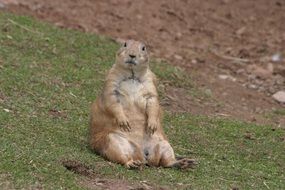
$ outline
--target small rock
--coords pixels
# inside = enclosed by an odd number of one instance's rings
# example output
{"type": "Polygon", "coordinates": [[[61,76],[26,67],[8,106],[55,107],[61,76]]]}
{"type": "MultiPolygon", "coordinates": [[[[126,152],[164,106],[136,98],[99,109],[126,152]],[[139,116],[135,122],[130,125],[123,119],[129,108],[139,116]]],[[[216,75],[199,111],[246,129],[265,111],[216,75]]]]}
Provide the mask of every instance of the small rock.
{"type": "Polygon", "coordinates": [[[183,58],[183,57],[177,54],[176,55],[175,53],[174,58],[178,60],[182,60],[183,58]]]}
{"type": "Polygon", "coordinates": [[[242,74],[245,73],[245,69],[239,69],[235,72],[238,74],[242,74]]]}
{"type": "Polygon", "coordinates": [[[281,61],[282,57],[281,58],[281,54],[277,53],[275,54],[271,57],[271,59],[273,62],[277,62],[281,61]]]}
{"type": "Polygon", "coordinates": [[[246,28],[247,27],[242,27],[236,31],[236,33],[239,37],[240,36],[245,32],[246,28]]]}
{"type": "Polygon", "coordinates": [[[219,75],[219,78],[223,80],[227,79],[229,76],[227,75],[219,75]]]}
{"type": "Polygon", "coordinates": [[[254,84],[250,84],[249,83],[248,88],[253,89],[257,89],[258,87],[258,86],[254,84]]]}
{"type": "Polygon", "coordinates": [[[272,96],[275,100],[281,103],[285,103],[285,91],[279,91],[274,94],[272,96]]]}
{"type": "Polygon", "coordinates": [[[192,59],[191,62],[193,64],[197,64],[197,60],[196,59],[192,59]]]}
{"type": "Polygon", "coordinates": [[[227,75],[222,74],[218,76],[220,79],[224,80],[229,79],[234,82],[236,81],[236,78],[232,77],[233,76],[227,75]]]}

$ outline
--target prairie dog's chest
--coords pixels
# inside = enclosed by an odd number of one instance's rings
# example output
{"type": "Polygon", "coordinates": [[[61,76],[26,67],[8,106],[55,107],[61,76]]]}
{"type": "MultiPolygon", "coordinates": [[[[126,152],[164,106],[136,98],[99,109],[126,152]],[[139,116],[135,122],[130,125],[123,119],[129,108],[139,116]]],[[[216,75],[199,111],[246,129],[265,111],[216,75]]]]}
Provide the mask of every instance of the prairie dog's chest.
{"type": "Polygon", "coordinates": [[[145,86],[139,80],[133,79],[127,79],[123,81],[122,81],[119,86],[118,90],[120,95],[124,97],[129,98],[135,101],[136,100],[142,97],[146,92],[145,86]]]}

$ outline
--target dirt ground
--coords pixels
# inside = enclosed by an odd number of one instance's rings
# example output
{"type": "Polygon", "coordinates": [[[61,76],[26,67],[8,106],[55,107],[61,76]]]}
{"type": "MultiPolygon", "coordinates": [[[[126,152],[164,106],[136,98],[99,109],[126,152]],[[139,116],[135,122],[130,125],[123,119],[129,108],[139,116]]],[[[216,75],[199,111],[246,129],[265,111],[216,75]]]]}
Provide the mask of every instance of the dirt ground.
{"type": "Polygon", "coordinates": [[[167,93],[172,97],[166,109],[174,111],[233,118],[262,124],[271,123],[284,126],[285,121],[284,116],[267,116],[275,110],[284,109],[284,103],[279,103],[272,98],[272,94],[285,89],[285,2],[281,0],[203,0],[159,0],[155,1],[147,0],[142,1],[136,0],[56,0],[0,0],[1,9],[20,14],[31,15],[61,27],[66,27],[108,36],[116,40],[131,38],[147,42],[154,57],[165,59],[168,63],[185,68],[198,88],[203,90],[211,98],[194,97],[187,95],[184,89],[174,88],[168,88],[167,93]]]}
{"type": "Polygon", "coordinates": [[[128,181],[121,179],[108,179],[103,177],[98,174],[92,169],[86,165],[75,160],[62,160],[62,165],[68,170],[82,176],[83,178],[78,181],[79,184],[88,189],[101,190],[127,190],[125,189],[132,190],[151,190],[155,189],[160,190],[168,190],[168,188],[151,184],[145,181],[133,182],[128,181]]]}

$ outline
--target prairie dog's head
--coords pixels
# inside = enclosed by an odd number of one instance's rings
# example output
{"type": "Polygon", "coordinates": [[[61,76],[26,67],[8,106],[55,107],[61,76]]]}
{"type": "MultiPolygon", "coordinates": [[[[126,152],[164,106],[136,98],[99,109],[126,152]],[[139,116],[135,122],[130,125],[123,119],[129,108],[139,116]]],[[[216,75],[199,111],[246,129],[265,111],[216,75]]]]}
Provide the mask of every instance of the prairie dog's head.
{"type": "Polygon", "coordinates": [[[148,65],[148,55],[146,47],[143,43],[137,41],[131,40],[127,40],[129,41],[124,42],[121,48],[118,50],[116,60],[116,64],[118,64],[124,67],[125,68],[137,69],[142,68],[146,68],[148,65]]]}

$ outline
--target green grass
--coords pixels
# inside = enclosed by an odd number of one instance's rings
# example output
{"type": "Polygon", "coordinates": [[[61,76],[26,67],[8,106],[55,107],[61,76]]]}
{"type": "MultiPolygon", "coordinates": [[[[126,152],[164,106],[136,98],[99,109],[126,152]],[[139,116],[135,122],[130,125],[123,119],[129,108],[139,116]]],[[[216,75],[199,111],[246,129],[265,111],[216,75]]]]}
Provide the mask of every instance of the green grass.
{"type": "MultiPolygon", "coordinates": [[[[0,189],[6,188],[27,189],[41,187],[45,189],[83,189],[78,182],[80,176],[65,169],[61,164],[61,159],[73,159],[89,165],[99,176],[138,181],[144,180],[154,184],[170,186],[174,188],[213,189],[228,189],[235,187],[242,189],[285,189],[284,175],[285,167],[285,154],[284,129],[278,128],[273,131],[271,126],[260,126],[233,121],[194,116],[187,114],[174,114],[169,111],[164,120],[164,125],[168,136],[177,154],[189,156],[199,159],[199,166],[193,170],[181,171],[173,169],[147,168],[142,171],[127,170],[123,167],[115,164],[111,165],[89,150],[86,142],[89,110],[90,103],[94,100],[102,88],[104,76],[114,61],[114,55],[118,45],[106,38],[69,30],[64,30],[24,17],[9,15],[0,12],[0,181],[0,189]]],[[[163,82],[179,87],[192,87],[188,77],[178,77],[183,71],[161,63],[152,63],[155,72],[163,82]]]]}

